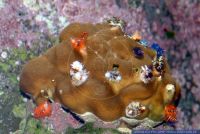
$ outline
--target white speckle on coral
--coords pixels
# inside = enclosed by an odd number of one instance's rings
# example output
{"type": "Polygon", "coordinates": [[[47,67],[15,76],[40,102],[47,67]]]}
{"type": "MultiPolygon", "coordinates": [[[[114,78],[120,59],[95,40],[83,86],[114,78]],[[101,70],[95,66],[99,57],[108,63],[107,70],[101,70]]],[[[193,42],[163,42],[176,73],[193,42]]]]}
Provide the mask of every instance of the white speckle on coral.
{"type": "Polygon", "coordinates": [[[106,78],[109,78],[111,76],[110,72],[106,72],[105,75],[106,78]]]}
{"type": "Polygon", "coordinates": [[[117,76],[116,80],[119,81],[121,80],[121,76],[119,76],[121,75],[117,76]]]}
{"type": "Polygon", "coordinates": [[[49,105],[48,104],[46,101],[44,105],[45,109],[47,109],[49,105]]]}
{"type": "Polygon", "coordinates": [[[164,97],[164,102],[167,103],[171,102],[172,98],[173,99],[175,92],[175,86],[172,84],[167,84],[165,88],[164,97]]]}
{"type": "Polygon", "coordinates": [[[149,78],[148,76],[151,72],[153,70],[149,69],[146,65],[144,66],[142,66],[141,69],[140,80],[144,82],[145,84],[150,83],[148,82],[152,80],[150,76],[149,78]]]}
{"type": "Polygon", "coordinates": [[[128,113],[130,115],[134,114],[133,113],[133,110],[129,110],[128,113]]]}
{"type": "Polygon", "coordinates": [[[174,93],[175,91],[175,86],[172,84],[167,84],[166,87],[167,91],[171,93],[174,93]]]}
{"type": "Polygon", "coordinates": [[[72,77],[72,84],[75,86],[79,86],[85,82],[88,78],[88,72],[84,71],[79,72],[75,73],[72,77]]]}
{"type": "Polygon", "coordinates": [[[112,71],[107,71],[105,74],[106,79],[110,81],[117,82],[119,82],[122,78],[119,72],[120,71],[114,71],[116,70],[112,71]]]}
{"type": "Polygon", "coordinates": [[[4,59],[6,59],[8,55],[7,52],[3,51],[1,54],[1,57],[4,59]]]}
{"type": "Polygon", "coordinates": [[[82,73],[78,72],[74,74],[74,78],[78,80],[82,79],[81,78],[81,74],[82,73]]]}
{"type": "Polygon", "coordinates": [[[89,71],[88,73],[86,70],[86,68],[85,70],[83,64],[78,61],[74,61],[71,65],[70,72],[71,79],[72,81],[72,85],[77,86],[79,86],[85,82],[88,78],[89,71]]]}
{"type": "Polygon", "coordinates": [[[63,90],[59,90],[59,93],[62,94],[63,92],[63,90]]]}
{"type": "Polygon", "coordinates": [[[161,81],[162,80],[162,76],[159,76],[158,79],[158,81],[161,81]]]}
{"type": "Polygon", "coordinates": [[[135,118],[137,116],[141,114],[141,110],[145,110],[145,106],[142,105],[138,102],[131,102],[126,108],[125,112],[127,117],[131,118],[135,118]]]}
{"type": "Polygon", "coordinates": [[[84,66],[78,61],[74,61],[71,65],[72,69],[79,71],[82,71],[84,66]]]}

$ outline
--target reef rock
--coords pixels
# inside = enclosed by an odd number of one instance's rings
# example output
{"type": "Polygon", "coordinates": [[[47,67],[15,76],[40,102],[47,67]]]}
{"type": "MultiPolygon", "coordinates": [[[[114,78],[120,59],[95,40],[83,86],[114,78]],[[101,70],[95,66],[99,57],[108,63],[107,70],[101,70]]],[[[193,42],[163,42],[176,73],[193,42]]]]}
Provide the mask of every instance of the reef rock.
{"type": "MultiPolygon", "coordinates": [[[[155,51],[148,47],[140,45],[139,43],[130,37],[125,35],[119,26],[114,26],[107,23],[97,24],[92,24],[72,23],[62,31],[60,35],[60,43],[54,46],[42,55],[29,61],[23,68],[20,79],[20,87],[23,92],[30,94],[36,103],[39,104],[49,98],[61,104],[80,116],[89,121],[93,117],[98,118],[106,122],[110,122],[118,120],[125,122],[129,126],[134,126],[138,123],[144,123],[145,120],[156,122],[161,122],[164,118],[164,109],[167,104],[176,104],[180,96],[180,88],[179,86],[172,77],[166,58],[162,58],[162,73],[155,69],[152,62],[155,61],[156,56],[157,56],[155,51]],[[76,49],[72,44],[79,45],[83,45],[80,49],[76,49]],[[87,37],[80,36],[84,33],[88,34],[87,37]],[[81,81],[82,77],[85,80],[81,81]]],[[[154,125],[154,123],[149,123],[154,125]]]]}

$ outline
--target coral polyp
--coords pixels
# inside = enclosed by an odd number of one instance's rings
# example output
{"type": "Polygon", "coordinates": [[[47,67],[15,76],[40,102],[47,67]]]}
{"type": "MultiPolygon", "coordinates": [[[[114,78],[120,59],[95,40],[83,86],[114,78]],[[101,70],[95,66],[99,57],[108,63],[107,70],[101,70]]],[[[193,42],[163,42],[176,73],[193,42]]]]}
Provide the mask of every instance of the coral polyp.
{"type": "Polygon", "coordinates": [[[125,35],[120,26],[107,23],[92,24],[88,23],[72,23],[61,32],[60,37],[60,43],[52,47],[43,55],[29,61],[23,68],[20,79],[20,87],[24,92],[32,95],[32,97],[38,105],[48,100],[48,97],[44,96],[41,91],[46,92],[55,101],[68,108],[82,118],[88,120],[94,115],[95,117],[107,122],[117,121],[125,122],[132,127],[140,124],[141,120],[144,121],[150,120],[156,123],[164,121],[165,106],[172,104],[179,99],[180,93],[180,87],[172,77],[167,61],[164,57],[162,60],[156,60],[154,65],[152,61],[157,57],[163,56],[163,53],[153,48],[142,45],[138,42],[141,38],[140,36],[132,38],[125,35]],[[87,38],[84,38],[84,54],[79,51],[81,49],[74,49],[74,44],[76,44],[76,40],[72,41],[71,39],[83,38],[79,36],[83,33],[87,33],[87,38]],[[155,66],[158,71],[162,70],[162,74],[160,73],[154,74],[155,66]],[[164,65],[164,68],[159,66],[164,65]],[[135,48],[133,55],[133,48],[135,48]]]}

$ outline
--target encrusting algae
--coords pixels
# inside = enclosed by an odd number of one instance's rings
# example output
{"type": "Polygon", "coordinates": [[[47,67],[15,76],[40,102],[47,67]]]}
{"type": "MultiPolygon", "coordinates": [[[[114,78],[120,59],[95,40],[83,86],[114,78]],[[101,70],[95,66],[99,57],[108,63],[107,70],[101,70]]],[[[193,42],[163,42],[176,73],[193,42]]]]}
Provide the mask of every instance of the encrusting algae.
{"type": "Polygon", "coordinates": [[[107,23],[96,24],[82,23],[72,23],[63,30],[60,35],[60,43],[52,47],[43,55],[31,60],[26,64],[25,64],[21,74],[20,83],[20,87],[23,92],[30,94],[38,106],[48,100],[49,98],[61,104],[80,116],[85,113],[90,112],[102,120],[107,122],[117,120],[122,118],[142,120],[146,118],[155,121],[162,121],[165,117],[165,107],[169,105],[178,105],[175,103],[179,100],[180,94],[180,88],[179,86],[172,77],[166,58],[155,45],[151,48],[140,44],[141,37],[139,35],[130,37],[125,35],[124,31],[119,26],[107,23]]]}

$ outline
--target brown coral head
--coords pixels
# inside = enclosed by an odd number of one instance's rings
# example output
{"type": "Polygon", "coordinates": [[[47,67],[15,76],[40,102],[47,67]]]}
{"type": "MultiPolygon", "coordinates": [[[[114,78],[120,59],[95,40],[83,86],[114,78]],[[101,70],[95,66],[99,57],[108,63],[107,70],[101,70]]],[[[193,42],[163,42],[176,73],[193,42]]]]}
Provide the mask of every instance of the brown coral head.
{"type": "Polygon", "coordinates": [[[152,61],[156,54],[151,48],[140,45],[135,39],[140,39],[140,36],[133,39],[125,35],[119,26],[107,24],[107,23],[98,24],[82,23],[72,23],[61,32],[60,37],[60,43],[52,47],[44,54],[29,61],[23,68],[20,78],[20,88],[26,93],[30,94],[37,104],[40,104],[50,98],[66,107],[70,109],[75,113],[82,114],[88,112],[92,113],[103,121],[111,121],[118,120],[123,117],[127,116],[132,119],[141,119],[148,118],[154,120],[161,120],[162,118],[164,108],[166,104],[173,103],[179,98],[180,92],[180,88],[171,75],[166,61],[164,61],[166,70],[163,76],[159,79],[152,74],[152,69],[148,67],[152,65],[152,61]],[[133,53],[133,48],[137,48],[138,52],[136,57],[133,53]],[[138,54],[143,57],[139,59],[138,54]],[[138,70],[142,68],[142,72],[138,70]]]}

